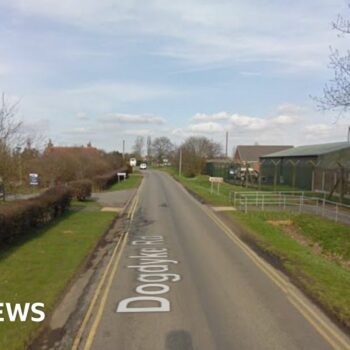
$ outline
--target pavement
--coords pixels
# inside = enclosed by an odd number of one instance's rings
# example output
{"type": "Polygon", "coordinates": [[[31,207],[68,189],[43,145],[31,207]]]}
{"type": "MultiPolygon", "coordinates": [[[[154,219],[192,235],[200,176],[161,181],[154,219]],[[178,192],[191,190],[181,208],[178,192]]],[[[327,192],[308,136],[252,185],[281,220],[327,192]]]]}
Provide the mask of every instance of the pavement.
{"type": "Polygon", "coordinates": [[[167,175],[158,171],[145,171],[143,183],[134,203],[135,212],[130,216],[131,222],[124,237],[120,242],[118,253],[112,258],[106,282],[100,292],[98,301],[90,319],[84,327],[78,348],[86,350],[195,350],[237,350],[270,350],[274,349],[289,350],[309,350],[350,349],[349,339],[314,305],[307,299],[279,272],[260,259],[231,232],[211,215],[211,209],[200,204],[167,175]]]}
{"type": "Polygon", "coordinates": [[[123,190],[107,192],[103,192],[93,193],[91,198],[95,200],[104,207],[113,208],[123,208],[131,197],[133,196],[136,191],[136,189],[126,189],[128,190],[123,190]]]}

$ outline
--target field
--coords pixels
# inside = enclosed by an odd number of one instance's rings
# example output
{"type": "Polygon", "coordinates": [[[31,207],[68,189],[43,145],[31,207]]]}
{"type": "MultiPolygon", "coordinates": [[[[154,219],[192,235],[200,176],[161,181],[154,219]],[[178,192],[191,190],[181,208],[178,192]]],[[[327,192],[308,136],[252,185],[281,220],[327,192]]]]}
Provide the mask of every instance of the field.
{"type": "MultiPolygon", "coordinates": [[[[19,303],[32,302],[43,302],[45,306],[45,313],[48,314],[54,307],[60,295],[98,241],[115,217],[114,213],[100,212],[94,203],[87,203],[92,208],[88,211],[75,209],[69,212],[49,226],[27,236],[8,247],[2,247],[0,251],[0,273],[1,277],[0,292],[0,300],[4,302],[19,303]],[[97,210],[91,210],[94,206],[97,210]]],[[[27,322],[5,322],[0,325],[0,349],[22,349],[28,344],[40,325],[41,324],[31,322],[29,318],[27,322]]],[[[83,204],[81,208],[87,205],[83,204]]]]}

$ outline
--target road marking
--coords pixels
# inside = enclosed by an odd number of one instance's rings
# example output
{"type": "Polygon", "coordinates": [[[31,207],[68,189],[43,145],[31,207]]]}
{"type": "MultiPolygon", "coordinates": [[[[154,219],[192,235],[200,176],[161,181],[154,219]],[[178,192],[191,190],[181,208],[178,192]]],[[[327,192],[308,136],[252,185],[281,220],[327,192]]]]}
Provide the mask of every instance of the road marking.
{"type": "Polygon", "coordinates": [[[127,268],[134,269],[139,272],[137,281],[144,283],[137,286],[135,290],[138,296],[125,298],[119,301],[116,311],[118,313],[139,313],[162,312],[169,312],[171,309],[169,300],[164,297],[158,296],[170,292],[170,286],[161,282],[177,282],[181,280],[180,275],[171,273],[165,273],[169,271],[169,264],[178,264],[178,260],[172,260],[168,259],[168,249],[164,247],[164,240],[163,236],[157,235],[148,235],[144,236],[136,236],[130,245],[140,249],[136,255],[129,256],[129,259],[138,259],[135,265],[128,265],[127,268]]]}
{"type": "Polygon", "coordinates": [[[246,244],[219,218],[207,207],[201,204],[192,196],[189,193],[182,184],[172,179],[186,195],[196,203],[222,230],[226,235],[231,240],[242,249],[251,260],[286,294],[288,299],[304,317],[331,346],[336,350],[350,350],[349,339],[331,323],[329,322],[321,312],[311,306],[308,301],[298,289],[294,285],[283,278],[277,271],[277,270],[260,257],[246,244]]]}
{"type": "MultiPolygon", "coordinates": [[[[73,343],[71,350],[78,350],[82,337],[90,319],[93,310],[96,305],[99,296],[108,274],[110,270],[119,248],[127,235],[128,235],[128,231],[125,235],[121,236],[116,246],[113,251],[112,255],[107,265],[100,281],[95,291],[93,298],[90,303],[89,307],[85,315],[82,323],[79,328],[76,336],[73,343]]],[[[137,198],[139,194],[139,191],[143,183],[143,181],[135,196],[132,200],[131,204],[129,208],[127,217],[132,219],[134,215],[136,208],[137,198]]],[[[119,253],[120,257],[122,250],[122,248],[119,253]]]]}
{"type": "Polygon", "coordinates": [[[251,259],[275,284],[287,294],[288,299],[301,313],[318,332],[335,350],[349,350],[350,346],[348,340],[330,323],[324,320],[322,316],[303,300],[303,297],[295,286],[281,277],[275,269],[261,258],[249,247],[236,236],[233,231],[231,231],[223,221],[211,213],[209,209],[205,207],[201,207],[214,222],[221,228],[228,238],[229,238],[243,250],[251,259]]]}
{"type": "Polygon", "coordinates": [[[112,282],[115,275],[124,249],[127,241],[128,235],[128,231],[123,237],[121,248],[114,264],[105,288],[94,321],[90,330],[83,350],[89,350],[91,347],[95,337],[96,332],[103,314],[112,282]]]}

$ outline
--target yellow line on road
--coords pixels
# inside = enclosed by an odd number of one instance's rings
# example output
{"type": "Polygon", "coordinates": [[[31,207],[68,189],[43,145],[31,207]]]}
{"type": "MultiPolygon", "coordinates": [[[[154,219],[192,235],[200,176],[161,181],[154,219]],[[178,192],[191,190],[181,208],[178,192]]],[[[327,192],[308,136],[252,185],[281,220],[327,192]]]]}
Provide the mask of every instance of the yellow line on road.
{"type": "Polygon", "coordinates": [[[208,208],[201,206],[201,207],[207,214],[223,231],[227,236],[230,239],[242,249],[260,269],[264,271],[267,276],[286,293],[289,300],[301,313],[328,343],[336,350],[349,350],[350,346],[348,341],[338,329],[321,317],[308,303],[304,301],[297,288],[289,282],[281,277],[275,269],[261,258],[249,247],[236,236],[227,226],[224,222],[211,212],[208,208]]]}
{"type": "Polygon", "coordinates": [[[105,270],[101,279],[95,291],[93,298],[90,303],[89,307],[85,315],[82,323],[78,331],[73,343],[72,350],[77,350],[83,334],[89,320],[91,316],[93,308],[95,307],[98,297],[103,286],[107,276],[109,272],[113,262],[113,260],[120,246],[122,241],[123,236],[118,242],[113,252],[109,262],[105,269],[105,270]]]}
{"type": "MultiPolygon", "coordinates": [[[[118,242],[106,267],[102,277],[95,291],[93,298],[90,303],[81,325],[74,340],[71,350],[78,350],[82,337],[90,319],[94,308],[95,307],[102,288],[104,285],[107,277],[109,273],[114,260],[116,256],[120,246],[122,246],[117,257],[116,262],[119,262],[124,246],[122,243],[124,244],[128,235],[128,232],[120,238],[118,242]]],[[[133,219],[136,209],[138,201],[139,191],[138,191],[133,199],[127,215],[129,219],[133,219]]],[[[114,268],[109,276],[114,276],[114,268]]],[[[139,190],[142,185],[141,185],[138,190],[139,190]]]]}
{"type": "Polygon", "coordinates": [[[115,276],[125,245],[127,241],[128,236],[127,232],[123,238],[123,241],[122,245],[111,272],[106,286],[103,294],[101,300],[100,304],[98,309],[93,323],[88,335],[84,348],[84,350],[88,350],[91,349],[100,321],[102,317],[103,311],[104,311],[108,296],[114,276],[115,276]]]}

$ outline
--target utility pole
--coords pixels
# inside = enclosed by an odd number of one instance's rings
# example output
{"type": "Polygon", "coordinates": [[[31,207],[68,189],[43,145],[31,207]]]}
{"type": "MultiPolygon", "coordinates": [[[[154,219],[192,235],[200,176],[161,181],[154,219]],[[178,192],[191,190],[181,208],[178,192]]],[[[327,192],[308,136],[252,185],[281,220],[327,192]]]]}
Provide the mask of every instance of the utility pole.
{"type": "Polygon", "coordinates": [[[348,128],[348,135],[347,140],[349,144],[350,142],[350,125],[348,128]]]}
{"type": "Polygon", "coordinates": [[[122,156],[124,160],[125,148],[125,140],[123,140],[122,152],[122,156]]]}
{"type": "Polygon", "coordinates": [[[226,131],[226,149],[225,153],[226,155],[226,159],[228,156],[228,131],[226,131]]]}
{"type": "Polygon", "coordinates": [[[181,177],[182,173],[182,147],[180,147],[179,162],[179,177],[181,177]]]}

